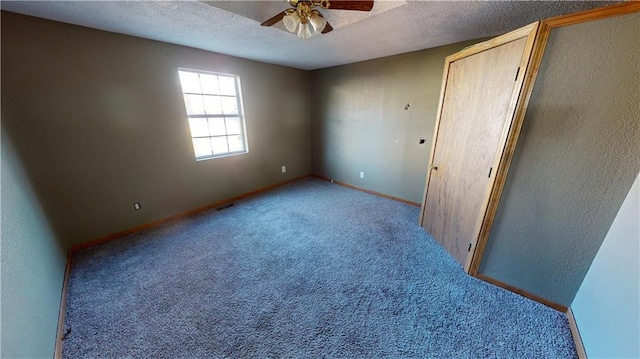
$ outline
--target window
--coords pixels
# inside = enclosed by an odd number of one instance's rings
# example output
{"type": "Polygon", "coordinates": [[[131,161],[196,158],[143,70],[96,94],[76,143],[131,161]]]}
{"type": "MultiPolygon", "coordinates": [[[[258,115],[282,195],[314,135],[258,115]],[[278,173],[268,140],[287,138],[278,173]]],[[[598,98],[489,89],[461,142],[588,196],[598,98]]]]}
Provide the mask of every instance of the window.
{"type": "Polygon", "coordinates": [[[246,153],[247,149],[241,96],[238,76],[233,75],[198,71],[183,69],[179,69],[179,75],[194,149],[196,160],[201,160],[237,154],[246,153]]]}

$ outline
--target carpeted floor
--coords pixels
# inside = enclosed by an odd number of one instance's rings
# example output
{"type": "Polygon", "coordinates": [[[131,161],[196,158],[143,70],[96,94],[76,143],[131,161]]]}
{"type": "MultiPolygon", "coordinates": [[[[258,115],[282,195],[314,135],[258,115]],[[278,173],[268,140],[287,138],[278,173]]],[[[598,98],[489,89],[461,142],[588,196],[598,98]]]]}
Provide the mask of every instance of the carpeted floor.
{"type": "Polygon", "coordinates": [[[68,291],[66,327],[70,331],[64,341],[63,356],[67,358],[577,358],[565,316],[549,308],[466,275],[461,268],[416,224],[420,209],[318,180],[307,179],[241,202],[223,211],[212,210],[75,253],[68,291]]]}

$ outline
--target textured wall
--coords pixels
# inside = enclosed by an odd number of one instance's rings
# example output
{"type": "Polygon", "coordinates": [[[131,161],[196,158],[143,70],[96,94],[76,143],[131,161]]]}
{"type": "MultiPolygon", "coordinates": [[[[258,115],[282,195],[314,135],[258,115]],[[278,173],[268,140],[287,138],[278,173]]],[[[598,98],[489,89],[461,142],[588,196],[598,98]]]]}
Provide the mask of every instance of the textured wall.
{"type": "Polygon", "coordinates": [[[640,262],[640,176],[638,176],[619,211],[571,305],[587,355],[593,358],[640,358],[640,286],[640,271],[638,267],[640,262]]]}
{"type": "Polygon", "coordinates": [[[341,181],[364,188],[416,202],[421,202],[425,184],[426,172],[435,122],[444,65],[444,58],[478,41],[473,41],[337,67],[313,71],[311,76],[312,88],[312,157],[313,173],[341,181]],[[419,144],[419,138],[427,139],[423,145],[419,144]],[[359,177],[360,171],[365,172],[365,179],[359,177]]]}
{"type": "Polygon", "coordinates": [[[183,47],[3,12],[2,17],[2,103],[3,125],[11,135],[48,215],[69,246],[190,210],[216,201],[310,173],[309,74],[304,71],[231,57],[183,47]],[[195,162],[177,71],[179,67],[238,74],[241,80],[250,154],[195,162]],[[134,211],[133,202],[141,202],[142,210],[134,211]],[[288,173],[281,174],[280,165],[287,165],[288,173]]]}
{"type": "Polygon", "coordinates": [[[6,135],[3,118],[1,146],[1,227],[0,231],[1,245],[1,340],[0,358],[53,358],[56,331],[66,259],[65,250],[58,240],[46,217],[15,152],[10,140],[6,135]]]}
{"type": "Polygon", "coordinates": [[[480,271],[502,281],[565,305],[570,304],[640,168],[640,36],[640,13],[558,28],[552,31],[527,113],[480,271]]]}

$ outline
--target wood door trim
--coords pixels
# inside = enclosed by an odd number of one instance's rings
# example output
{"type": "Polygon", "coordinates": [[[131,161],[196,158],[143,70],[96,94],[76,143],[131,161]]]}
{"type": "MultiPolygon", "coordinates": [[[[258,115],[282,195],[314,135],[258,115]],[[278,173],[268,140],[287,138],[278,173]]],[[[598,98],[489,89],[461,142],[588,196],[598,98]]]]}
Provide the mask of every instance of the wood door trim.
{"type": "Polygon", "coordinates": [[[535,27],[529,28],[528,41],[521,64],[521,69],[526,69],[518,76],[522,76],[513,93],[512,102],[513,107],[510,113],[512,117],[509,128],[505,129],[504,136],[502,140],[503,151],[498,154],[494,167],[496,170],[492,185],[489,187],[483,211],[477,225],[477,237],[472,240],[471,250],[464,269],[471,275],[477,276],[482,258],[502,193],[524,119],[529,100],[534,86],[536,77],[541,63],[549,32],[548,28],[545,24],[537,22],[535,27]]]}
{"type": "MultiPolygon", "coordinates": [[[[517,114],[524,113],[524,109],[521,102],[521,93],[529,94],[535,78],[528,69],[536,42],[536,36],[540,28],[540,22],[536,22],[526,26],[490,40],[468,47],[457,53],[446,57],[441,91],[429,162],[429,167],[433,164],[446,92],[450,66],[453,62],[488,50],[522,38],[528,38],[520,65],[521,69],[526,69],[518,74],[509,105],[508,116],[500,140],[500,144],[497,156],[494,162],[495,173],[488,186],[476,224],[475,234],[470,238],[471,246],[464,268],[470,275],[476,275],[489,231],[485,226],[492,223],[499,198],[499,194],[496,190],[496,183],[502,189],[506,175],[508,164],[505,160],[510,160],[515,146],[513,131],[517,136],[521,127],[521,118],[514,124],[517,114]],[[504,152],[506,142],[508,151],[504,152]],[[528,91],[522,92],[523,88],[528,91]],[[492,215],[487,216],[488,212],[492,215]]],[[[419,221],[422,227],[426,206],[426,201],[430,185],[432,170],[428,168],[419,221]]]]}
{"type": "Polygon", "coordinates": [[[535,29],[538,25],[539,22],[535,22],[507,33],[483,42],[469,46],[458,52],[447,57],[446,59],[447,63],[453,62],[479,53],[521,38],[529,36],[535,29]]]}
{"type": "Polygon", "coordinates": [[[497,166],[495,181],[493,187],[488,195],[489,201],[479,228],[479,233],[476,241],[472,243],[472,247],[465,270],[472,276],[478,276],[481,262],[493,222],[497,213],[498,206],[506,180],[509,168],[513,157],[528,105],[542,60],[548,39],[552,28],[566,26],[616,16],[624,15],[640,11],[640,2],[611,5],[607,7],[590,10],[574,14],[556,17],[539,22],[532,51],[524,76],[524,80],[513,120],[512,129],[505,146],[503,157],[497,166]]]}

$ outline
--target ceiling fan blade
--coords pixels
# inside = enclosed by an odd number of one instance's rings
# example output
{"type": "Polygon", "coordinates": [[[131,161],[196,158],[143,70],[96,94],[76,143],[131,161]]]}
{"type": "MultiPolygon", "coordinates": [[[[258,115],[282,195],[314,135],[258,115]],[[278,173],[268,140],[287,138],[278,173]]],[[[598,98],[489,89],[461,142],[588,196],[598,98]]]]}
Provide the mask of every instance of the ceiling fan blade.
{"type": "Polygon", "coordinates": [[[282,20],[286,14],[286,10],[285,10],[269,19],[261,23],[261,26],[271,26],[282,20]]]}
{"type": "Polygon", "coordinates": [[[374,5],[374,1],[360,1],[356,0],[354,1],[350,1],[330,0],[328,9],[335,10],[346,10],[367,11],[371,11],[374,5]]]}
{"type": "Polygon", "coordinates": [[[332,31],[333,29],[333,27],[327,22],[325,27],[321,32],[321,34],[325,34],[332,31]]]}

